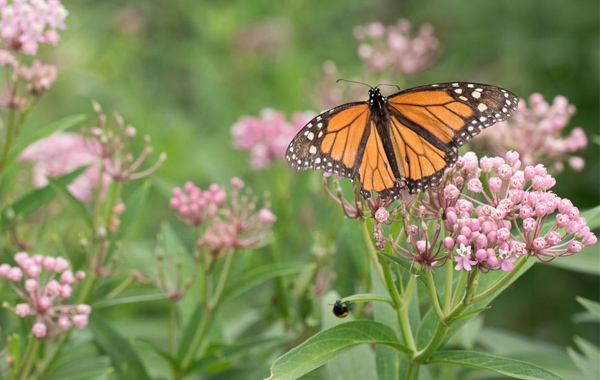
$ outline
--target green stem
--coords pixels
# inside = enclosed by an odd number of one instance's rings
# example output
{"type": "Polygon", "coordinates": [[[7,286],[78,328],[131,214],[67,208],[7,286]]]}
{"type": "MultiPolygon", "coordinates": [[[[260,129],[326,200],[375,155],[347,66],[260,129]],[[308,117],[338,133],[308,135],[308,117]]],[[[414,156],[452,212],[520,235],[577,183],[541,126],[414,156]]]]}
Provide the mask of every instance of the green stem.
{"type": "Polygon", "coordinates": [[[425,270],[427,285],[432,302],[432,306],[439,320],[442,321],[444,320],[444,314],[440,306],[435,285],[434,278],[433,280],[432,270],[425,270]]]}
{"type": "Polygon", "coordinates": [[[468,278],[468,272],[464,270],[461,273],[458,283],[455,289],[451,304],[451,308],[453,308],[458,304],[464,288],[468,278]]]}
{"type": "Polygon", "coordinates": [[[9,118],[7,131],[4,144],[2,155],[0,162],[0,173],[3,172],[7,164],[9,156],[9,153],[15,133],[15,129],[16,125],[15,121],[16,119],[16,111],[11,107],[9,114],[9,118]]]}
{"type": "Polygon", "coordinates": [[[459,317],[462,312],[472,303],[472,296],[475,290],[480,271],[476,269],[469,273],[465,293],[460,303],[447,315],[445,319],[446,323],[451,324],[455,318],[459,317]]]}
{"type": "Polygon", "coordinates": [[[181,367],[185,372],[196,355],[204,340],[207,329],[211,321],[215,311],[219,305],[223,291],[230,273],[231,266],[235,252],[235,250],[230,250],[226,255],[224,264],[220,276],[218,285],[212,298],[207,301],[205,308],[199,327],[195,332],[189,350],[185,355],[181,363],[181,367]]]}
{"type": "MultiPolygon", "coordinates": [[[[283,319],[285,327],[289,327],[290,313],[291,303],[289,294],[288,290],[288,286],[287,279],[283,276],[279,276],[276,280],[276,294],[278,309],[283,319]]],[[[280,248],[276,237],[273,237],[271,243],[271,249],[273,257],[273,261],[276,263],[280,263],[283,262],[280,248]]]]}
{"type": "Polygon", "coordinates": [[[499,290],[509,282],[525,264],[529,256],[526,255],[520,259],[516,264],[513,270],[509,272],[501,279],[495,284],[480,294],[476,295],[471,298],[471,302],[474,303],[482,300],[493,294],[499,290]]]}
{"type": "Polygon", "coordinates": [[[369,232],[369,228],[368,228],[366,218],[359,218],[362,229],[364,239],[367,246],[367,250],[372,263],[374,266],[382,283],[385,284],[385,278],[382,267],[379,262],[377,253],[374,246],[372,242],[372,238],[369,232]]]}
{"type": "Polygon", "coordinates": [[[46,357],[44,361],[38,366],[37,371],[40,376],[44,374],[48,367],[53,364],[54,360],[60,355],[64,346],[68,340],[70,336],[71,330],[69,330],[63,335],[59,338],[55,348],[50,355],[46,357]]]}
{"type": "Polygon", "coordinates": [[[412,296],[413,292],[416,288],[417,281],[415,276],[410,276],[409,280],[405,289],[402,296],[402,304],[399,315],[400,319],[400,326],[405,342],[415,353],[417,349],[414,339],[410,325],[410,318],[408,312],[410,300],[412,296]]]}
{"type": "Polygon", "coordinates": [[[40,342],[37,338],[32,335],[25,351],[23,363],[21,367],[20,374],[20,380],[24,380],[27,379],[29,372],[30,372],[36,357],[37,352],[40,342]]]}
{"type": "Polygon", "coordinates": [[[411,362],[408,362],[408,367],[407,372],[405,378],[407,380],[417,380],[420,367],[420,364],[415,363],[411,362]]]}
{"type": "Polygon", "coordinates": [[[391,263],[382,263],[382,268],[385,280],[384,284],[386,285],[388,291],[393,302],[393,307],[396,309],[400,309],[403,305],[403,303],[393,279],[391,268],[391,263]]]}
{"type": "Polygon", "coordinates": [[[176,331],[177,323],[176,302],[171,301],[169,307],[169,328],[168,332],[169,350],[172,356],[175,357],[177,353],[176,348],[177,348],[176,341],[176,331]]]}
{"type": "Polygon", "coordinates": [[[417,353],[413,359],[413,362],[418,363],[422,363],[426,361],[439,347],[442,343],[445,336],[449,329],[449,326],[445,324],[440,321],[437,325],[435,332],[431,339],[425,348],[417,353]]]}
{"type": "Polygon", "coordinates": [[[445,266],[446,268],[445,291],[444,295],[443,308],[444,313],[448,313],[451,307],[452,288],[453,282],[453,275],[454,271],[452,262],[448,259],[445,266]]]}

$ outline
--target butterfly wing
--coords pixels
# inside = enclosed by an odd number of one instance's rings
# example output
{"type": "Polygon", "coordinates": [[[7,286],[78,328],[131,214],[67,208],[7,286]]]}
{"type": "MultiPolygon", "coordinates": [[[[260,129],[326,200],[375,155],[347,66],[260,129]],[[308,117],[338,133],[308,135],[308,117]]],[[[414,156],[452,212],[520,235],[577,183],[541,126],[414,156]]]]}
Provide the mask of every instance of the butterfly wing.
{"type": "Polygon", "coordinates": [[[309,169],[322,170],[345,177],[352,178],[358,173],[370,130],[368,126],[371,116],[369,108],[365,101],[346,104],[323,112],[310,121],[294,138],[289,145],[285,157],[289,165],[297,171],[303,171],[309,169]]]}
{"type": "Polygon", "coordinates": [[[456,162],[458,155],[457,148],[463,145],[484,129],[511,116],[518,103],[518,98],[509,91],[493,86],[481,84],[455,82],[415,87],[389,96],[387,109],[390,115],[389,132],[391,147],[388,151],[388,156],[394,154],[397,164],[396,173],[405,179],[410,192],[421,191],[440,184],[445,170],[456,162]]]}

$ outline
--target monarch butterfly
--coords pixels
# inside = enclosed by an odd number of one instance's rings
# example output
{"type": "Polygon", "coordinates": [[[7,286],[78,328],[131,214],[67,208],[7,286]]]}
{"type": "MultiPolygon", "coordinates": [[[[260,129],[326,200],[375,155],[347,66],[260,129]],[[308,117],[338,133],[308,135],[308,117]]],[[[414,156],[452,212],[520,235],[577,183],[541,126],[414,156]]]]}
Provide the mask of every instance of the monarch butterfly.
{"type": "Polygon", "coordinates": [[[347,103],[322,112],[303,127],[288,146],[285,157],[289,165],[297,171],[309,169],[321,170],[350,178],[360,175],[362,197],[369,198],[373,191],[385,198],[398,198],[401,190],[407,187],[411,194],[438,185],[442,182],[444,172],[458,160],[458,149],[485,128],[510,117],[517,107],[518,99],[513,93],[501,88],[483,84],[455,82],[415,87],[384,97],[378,87],[370,87],[368,101],[347,103]]]}

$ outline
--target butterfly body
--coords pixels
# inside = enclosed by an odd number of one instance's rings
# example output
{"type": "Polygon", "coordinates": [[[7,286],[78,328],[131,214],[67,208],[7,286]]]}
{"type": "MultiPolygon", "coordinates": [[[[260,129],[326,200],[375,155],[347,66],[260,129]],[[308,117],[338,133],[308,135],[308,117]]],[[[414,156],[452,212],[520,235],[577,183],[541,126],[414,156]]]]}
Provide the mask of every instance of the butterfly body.
{"type": "Polygon", "coordinates": [[[440,184],[445,171],[458,160],[458,149],[483,129],[508,118],[517,107],[518,98],[508,91],[494,86],[480,84],[456,82],[415,87],[384,97],[378,87],[369,89],[369,101],[348,103],[323,112],[308,123],[289,144],[285,159],[291,167],[299,171],[310,169],[322,170],[352,179],[360,173],[361,193],[366,198],[375,191],[383,197],[397,198],[402,189],[407,188],[411,194],[440,184]]]}

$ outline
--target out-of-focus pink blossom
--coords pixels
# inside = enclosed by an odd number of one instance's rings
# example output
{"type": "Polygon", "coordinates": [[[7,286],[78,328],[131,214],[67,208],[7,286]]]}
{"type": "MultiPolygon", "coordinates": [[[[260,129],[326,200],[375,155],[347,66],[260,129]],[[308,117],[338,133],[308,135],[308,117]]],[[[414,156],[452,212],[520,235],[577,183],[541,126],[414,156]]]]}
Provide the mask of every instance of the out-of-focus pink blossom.
{"type": "Polygon", "coordinates": [[[269,166],[272,161],[276,159],[283,159],[287,147],[289,143],[295,135],[315,114],[311,112],[297,112],[292,115],[292,122],[288,123],[283,112],[278,112],[271,109],[265,109],[260,112],[260,117],[243,116],[231,128],[231,132],[234,139],[234,147],[237,149],[250,151],[250,163],[253,168],[257,169],[269,166]]]}
{"type": "Polygon", "coordinates": [[[26,84],[28,91],[35,96],[40,96],[49,89],[56,79],[57,71],[55,65],[45,64],[38,60],[34,60],[31,67],[20,65],[17,70],[17,74],[19,78],[23,79],[26,84]]]}
{"type": "Polygon", "coordinates": [[[354,31],[354,35],[360,43],[358,50],[358,54],[368,70],[374,73],[378,73],[390,68],[396,73],[402,75],[415,73],[429,67],[435,60],[440,43],[434,35],[434,27],[430,24],[422,24],[416,36],[412,37],[410,21],[401,18],[396,25],[386,27],[379,23],[373,23],[365,27],[357,27],[354,31]]]}
{"type": "Polygon", "coordinates": [[[75,305],[64,304],[73,292],[73,288],[83,276],[73,276],[68,260],[61,257],[52,258],[48,256],[37,255],[31,256],[25,252],[18,252],[14,258],[18,266],[11,268],[9,264],[0,264],[0,277],[4,277],[9,281],[12,288],[25,302],[19,303],[13,308],[8,306],[18,316],[22,318],[28,318],[32,326],[32,332],[39,339],[58,336],[66,331],[71,325],[71,320],[77,328],[83,328],[87,325],[88,317],[91,312],[91,307],[85,304],[75,305]],[[36,275],[35,279],[31,277],[32,268],[39,268],[34,271],[36,275]],[[46,263],[54,263],[49,270],[46,263]],[[55,279],[58,275],[63,286],[55,279]],[[13,275],[18,272],[19,276],[13,275]]]}
{"type": "MultiPolygon", "coordinates": [[[[77,199],[86,202],[91,201],[95,190],[100,184],[100,173],[98,164],[101,157],[101,149],[99,145],[87,140],[80,134],[68,132],[58,132],[25,148],[19,156],[19,161],[34,162],[33,175],[33,181],[34,187],[39,188],[48,185],[47,177],[54,178],[70,172],[85,165],[91,165],[84,173],[67,186],[69,190],[77,199]]],[[[109,178],[105,176],[103,185],[107,185],[109,178]]]]}
{"type": "Polygon", "coordinates": [[[511,150],[519,153],[520,160],[526,165],[532,165],[536,163],[543,163],[555,172],[561,172],[564,167],[564,162],[568,162],[572,169],[578,171],[582,170],[584,165],[584,159],[571,155],[586,148],[587,144],[587,138],[584,130],[576,126],[567,136],[563,136],[564,131],[570,119],[575,113],[575,107],[563,96],[556,96],[550,105],[540,93],[533,93],[529,99],[529,109],[525,100],[521,99],[513,117],[505,121],[498,123],[492,128],[485,130],[478,138],[473,140],[474,144],[495,154],[503,156],[511,150]]]}
{"type": "Polygon", "coordinates": [[[36,55],[39,44],[44,43],[56,45],[60,39],[56,29],[65,29],[64,21],[68,13],[59,0],[16,0],[12,1],[0,1],[0,36],[9,48],[18,52],[28,55],[36,55]]]}

